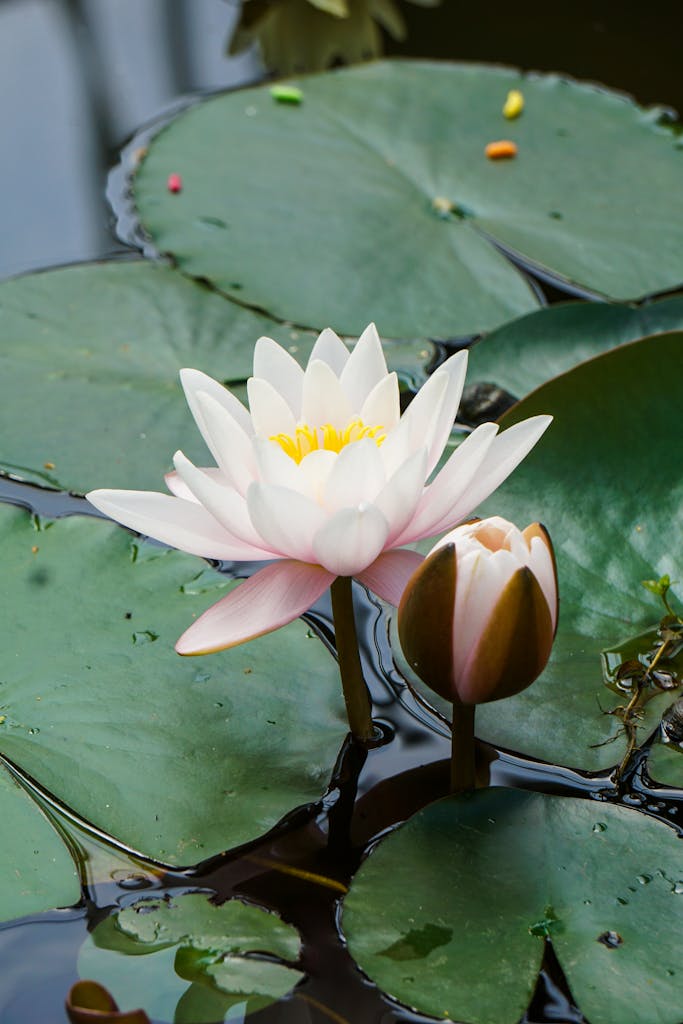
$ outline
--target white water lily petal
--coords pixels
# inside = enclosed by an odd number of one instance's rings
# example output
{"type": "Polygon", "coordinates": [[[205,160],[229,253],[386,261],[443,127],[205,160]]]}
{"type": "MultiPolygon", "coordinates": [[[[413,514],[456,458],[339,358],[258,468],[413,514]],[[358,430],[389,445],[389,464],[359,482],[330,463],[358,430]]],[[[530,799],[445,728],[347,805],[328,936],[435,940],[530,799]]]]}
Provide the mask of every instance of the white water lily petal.
{"type": "Polygon", "coordinates": [[[540,537],[532,537],[528,564],[536,577],[550,609],[553,632],[557,624],[557,586],[553,559],[549,547],[540,537]]]}
{"type": "Polygon", "coordinates": [[[310,426],[314,425],[321,426],[327,423],[340,430],[345,428],[353,416],[354,411],[337,377],[328,364],[318,360],[309,360],[304,378],[303,388],[302,421],[310,426]]]}
{"type": "Polygon", "coordinates": [[[418,448],[425,447],[430,450],[434,434],[449,385],[449,375],[445,373],[441,374],[437,372],[425,384],[412,401],[395,428],[390,432],[382,445],[381,450],[387,476],[390,477],[409,456],[418,448]]]}
{"type": "Polygon", "coordinates": [[[256,474],[256,462],[253,450],[253,440],[215,398],[207,392],[197,391],[195,398],[204,423],[206,437],[227,482],[233,485],[243,496],[256,474]]]}
{"type": "Polygon", "coordinates": [[[519,567],[519,563],[509,551],[502,550],[489,555],[476,543],[472,541],[472,550],[458,557],[458,571],[456,585],[455,605],[453,617],[459,628],[453,637],[453,661],[455,678],[460,678],[464,675],[466,663],[484,631],[497,601],[506,584],[519,567]]]}
{"type": "Polygon", "coordinates": [[[447,530],[467,516],[483,501],[506,479],[533,448],[552,421],[552,416],[540,415],[525,420],[512,426],[496,437],[470,486],[440,522],[433,525],[434,534],[447,530]]]}
{"type": "Polygon", "coordinates": [[[336,333],[329,328],[325,328],[319,335],[314,345],[309,358],[309,365],[312,361],[320,360],[328,364],[338,378],[340,376],[349,358],[349,351],[336,333]]]}
{"type": "Polygon", "coordinates": [[[485,458],[498,431],[498,426],[493,423],[484,423],[475,429],[452,454],[432,483],[424,490],[414,516],[396,540],[398,546],[441,533],[440,524],[446,517],[452,526],[456,523],[451,517],[462,495],[467,493],[467,489],[485,458]]]}
{"type": "Polygon", "coordinates": [[[246,501],[234,488],[218,481],[198,468],[179,451],[174,454],[174,465],[180,477],[201,504],[216,520],[221,526],[244,542],[262,550],[262,558],[273,557],[273,552],[278,552],[277,548],[270,547],[255,530],[248,513],[246,501]]]}
{"type": "Polygon", "coordinates": [[[434,430],[430,447],[427,471],[429,475],[437,464],[448,441],[456,416],[463,390],[468,362],[468,351],[461,351],[453,355],[440,366],[437,372],[448,374],[448,384],[444,398],[434,430]]]}
{"type": "Polygon", "coordinates": [[[257,437],[268,439],[281,433],[293,435],[296,424],[296,420],[287,403],[281,396],[271,383],[261,378],[251,377],[247,383],[248,396],[254,432],[257,437]]]}
{"type": "MultiPolygon", "coordinates": [[[[181,499],[199,504],[198,500],[176,471],[174,470],[164,474],[164,480],[171,494],[181,499]]],[[[215,467],[200,467],[202,472],[210,476],[218,483],[224,483],[225,479],[221,470],[215,467]]]]}
{"type": "Polygon", "coordinates": [[[254,349],[253,376],[268,381],[283,397],[289,406],[294,417],[298,420],[301,412],[304,371],[292,355],[269,337],[264,336],[259,338],[254,349]]]}
{"type": "Polygon", "coordinates": [[[261,482],[297,490],[299,489],[299,479],[298,466],[294,460],[290,458],[276,442],[258,438],[254,442],[253,450],[255,455],[258,472],[258,478],[261,482]]]}
{"type": "MultiPolygon", "coordinates": [[[[155,492],[99,489],[85,495],[91,504],[101,512],[134,531],[191,554],[213,559],[241,561],[264,558],[264,550],[252,546],[224,530],[210,513],[198,503],[155,492]]],[[[267,557],[278,557],[275,553],[267,557]]]]}
{"type": "Polygon", "coordinates": [[[340,382],[354,411],[359,412],[365,400],[376,385],[386,378],[388,371],[380,340],[374,324],[370,324],[365,330],[354,347],[340,376],[340,382]]]}
{"type": "Polygon", "coordinates": [[[203,372],[190,368],[180,369],[180,378],[188,405],[197,425],[204,436],[203,420],[195,396],[200,390],[214,397],[236,421],[248,435],[253,434],[252,419],[249,412],[239,400],[226,388],[203,372]]]}
{"type": "Polygon", "coordinates": [[[298,467],[300,478],[300,490],[322,505],[324,492],[328,479],[336,464],[338,456],[335,452],[322,449],[316,449],[303,458],[298,467]]]}
{"type": "Polygon", "coordinates": [[[383,513],[390,527],[387,544],[393,546],[397,538],[412,520],[422,495],[427,463],[427,451],[423,447],[413,454],[394,474],[374,500],[374,504],[383,513]]]}
{"type": "Polygon", "coordinates": [[[384,470],[378,446],[373,440],[368,438],[349,445],[340,452],[327,481],[323,496],[323,504],[328,512],[335,512],[343,508],[354,507],[363,503],[372,502],[385,483],[384,470]]]}
{"type": "Polygon", "coordinates": [[[284,487],[254,482],[247,493],[247,503],[251,520],[265,543],[285,556],[307,562],[317,562],[312,545],[313,536],[325,523],[326,517],[322,508],[313,501],[297,491],[284,487]]]}
{"type": "Polygon", "coordinates": [[[371,591],[390,604],[398,606],[404,589],[409,579],[424,559],[420,553],[405,549],[394,549],[381,553],[373,563],[360,573],[356,574],[356,578],[371,591]]]}
{"type": "Polygon", "coordinates": [[[400,397],[398,381],[396,373],[392,372],[380,381],[367,396],[360,410],[360,418],[365,425],[371,427],[377,425],[382,426],[382,431],[387,434],[395,428],[400,419],[400,397]]]}
{"type": "Polygon", "coordinates": [[[353,576],[361,572],[376,559],[384,547],[389,528],[387,521],[379,510],[370,505],[362,508],[346,508],[334,514],[316,534],[313,541],[313,549],[316,562],[336,575],[345,576],[353,576]]]}
{"type": "Polygon", "coordinates": [[[183,655],[205,654],[228,648],[265,634],[289,623],[308,610],[333,582],[335,576],[316,565],[287,560],[266,566],[207,610],[180,638],[176,645],[176,651],[183,655]]]}

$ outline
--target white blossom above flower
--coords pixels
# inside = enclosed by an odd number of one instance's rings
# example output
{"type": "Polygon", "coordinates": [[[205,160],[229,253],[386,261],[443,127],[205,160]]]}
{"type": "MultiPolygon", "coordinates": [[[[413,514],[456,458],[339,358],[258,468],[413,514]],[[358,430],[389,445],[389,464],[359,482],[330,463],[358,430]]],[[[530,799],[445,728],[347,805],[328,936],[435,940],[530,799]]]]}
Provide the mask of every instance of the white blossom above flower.
{"type": "Polygon", "coordinates": [[[191,411],[217,466],[199,469],[179,451],[166,481],[171,494],[120,490],[96,490],[87,495],[93,506],[126,526],[189,553],[216,559],[270,562],[202,615],[182,636],[175,647],[180,654],[201,654],[230,647],[285,625],[307,610],[338,576],[352,576],[388,602],[397,605],[406,581],[423,558],[404,546],[450,529],[463,519],[505,479],[533,447],[552,419],[538,415],[512,426],[498,436],[498,425],[486,422],[473,431],[428,483],[446,446],[461,397],[468,353],[455,353],[432,374],[401,417],[397,373],[389,372],[374,324],[369,325],[351,352],[331,329],[320,333],[304,370],[288,352],[268,337],[259,339],[254,352],[254,374],[248,383],[249,410],[221,384],[196,369],[181,370],[181,379],[191,411]]]}

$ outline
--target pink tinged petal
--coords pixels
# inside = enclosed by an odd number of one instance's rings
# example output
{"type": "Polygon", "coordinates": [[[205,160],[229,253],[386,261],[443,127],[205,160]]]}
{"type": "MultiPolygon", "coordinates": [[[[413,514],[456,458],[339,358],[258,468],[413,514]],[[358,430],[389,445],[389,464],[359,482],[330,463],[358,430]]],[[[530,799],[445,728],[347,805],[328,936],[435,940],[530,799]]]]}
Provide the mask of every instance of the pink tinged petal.
{"type": "Polygon", "coordinates": [[[175,649],[181,655],[207,654],[234,646],[284,626],[309,609],[332,583],[335,577],[318,566],[288,560],[267,566],[234,589],[225,597],[206,611],[179,639],[175,649]]]}
{"type": "Polygon", "coordinates": [[[361,335],[340,375],[340,382],[354,411],[359,413],[365,400],[374,387],[386,377],[388,372],[386,362],[375,324],[370,324],[361,335]]]}
{"type": "Polygon", "coordinates": [[[319,335],[313,347],[308,363],[318,360],[325,362],[334,372],[336,376],[340,376],[349,358],[349,352],[346,346],[335,332],[329,328],[325,328],[319,335]]]}
{"type": "Polygon", "coordinates": [[[400,421],[400,398],[398,381],[396,373],[392,372],[383,378],[369,393],[360,410],[360,417],[364,424],[368,426],[380,425],[386,433],[393,430],[400,421]]]}
{"type": "Polygon", "coordinates": [[[180,451],[174,455],[174,465],[180,477],[197,499],[222,527],[244,542],[260,550],[262,558],[274,557],[278,554],[277,549],[271,549],[258,533],[250,520],[245,499],[233,488],[224,483],[219,483],[212,477],[193,465],[180,451]]]}
{"type": "Polygon", "coordinates": [[[414,398],[396,426],[388,435],[381,447],[381,451],[387,476],[391,476],[408,457],[418,448],[426,447],[429,451],[440,412],[448,389],[449,377],[437,371],[425,384],[414,398]]]}
{"type": "Polygon", "coordinates": [[[552,416],[539,415],[523,421],[511,427],[495,438],[471,485],[441,520],[433,526],[433,534],[449,529],[459,521],[467,516],[499,486],[514,470],[532,449],[552,421],[552,416]]]}
{"type": "Polygon", "coordinates": [[[373,563],[384,547],[389,528],[386,520],[380,511],[372,506],[362,506],[358,508],[345,508],[333,515],[316,534],[313,540],[313,547],[316,561],[335,575],[352,576],[357,575],[373,563]]]}
{"type": "Polygon", "coordinates": [[[461,351],[452,356],[438,368],[437,373],[446,373],[448,377],[448,384],[435,426],[430,448],[430,456],[428,464],[428,475],[435,468],[444,450],[454,424],[464,385],[467,367],[468,351],[461,351]]]}
{"type": "Polygon", "coordinates": [[[268,439],[281,433],[293,435],[296,424],[296,420],[288,404],[272,384],[261,378],[251,377],[247,383],[248,397],[255,434],[259,437],[268,439]]]}
{"type": "Polygon", "coordinates": [[[271,556],[243,541],[222,528],[215,519],[199,503],[155,492],[115,490],[95,490],[86,496],[95,508],[133,530],[191,554],[209,558],[231,560],[256,560],[271,556]]]}
{"type": "Polygon", "coordinates": [[[256,463],[252,446],[253,440],[224,408],[209,394],[199,391],[195,396],[204,423],[205,435],[218,464],[227,480],[243,495],[256,475],[256,463]]]}
{"type": "Polygon", "coordinates": [[[202,416],[196,400],[196,394],[200,391],[210,394],[215,400],[219,402],[248,435],[253,434],[252,421],[249,412],[242,404],[229,390],[209,376],[195,369],[181,369],[180,378],[190,410],[200,430],[204,437],[204,430],[202,416]]]}
{"type": "Polygon", "coordinates": [[[259,534],[270,547],[286,557],[308,562],[319,562],[314,554],[312,542],[315,532],[321,528],[326,520],[325,512],[313,501],[296,491],[285,487],[253,483],[247,494],[247,504],[252,521],[259,534]]]}
{"type": "Polygon", "coordinates": [[[416,513],[396,542],[400,546],[438,533],[449,526],[440,526],[445,520],[450,527],[459,520],[458,508],[467,501],[467,489],[485,459],[498,430],[497,424],[485,423],[476,428],[453,453],[434,480],[423,492],[416,513]]]}
{"type": "Polygon", "coordinates": [[[354,415],[354,411],[337,377],[328,364],[318,360],[309,360],[304,378],[303,391],[302,418],[303,422],[313,427],[329,423],[337,429],[345,428],[354,415]]]}
{"type": "Polygon", "coordinates": [[[390,530],[387,540],[388,545],[393,544],[395,538],[399,536],[411,521],[422,496],[426,472],[427,452],[424,448],[416,452],[401,466],[376,497],[373,503],[382,512],[390,526],[390,530]]]}
{"type": "Polygon", "coordinates": [[[383,600],[397,607],[399,603],[408,580],[423,561],[423,556],[417,552],[406,549],[395,549],[389,551],[385,551],[366,569],[356,574],[356,578],[371,591],[376,594],[383,600]]]}
{"type": "Polygon", "coordinates": [[[323,495],[323,504],[326,510],[334,512],[344,508],[355,507],[363,503],[372,502],[385,483],[383,464],[377,445],[372,439],[363,439],[347,446],[338,454],[335,464],[328,478],[323,495]]]}
{"type": "Polygon", "coordinates": [[[299,419],[301,411],[303,378],[304,371],[297,361],[280,345],[268,337],[262,337],[256,342],[253,365],[253,376],[268,381],[285,399],[295,419],[299,419]]]}

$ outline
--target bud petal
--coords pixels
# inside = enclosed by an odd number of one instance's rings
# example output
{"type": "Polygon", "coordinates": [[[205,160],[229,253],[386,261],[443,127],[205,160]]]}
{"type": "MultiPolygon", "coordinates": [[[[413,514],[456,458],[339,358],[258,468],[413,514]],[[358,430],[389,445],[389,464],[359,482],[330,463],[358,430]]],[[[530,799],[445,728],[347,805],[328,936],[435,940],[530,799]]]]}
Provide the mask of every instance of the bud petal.
{"type": "Polygon", "coordinates": [[[486,520],[470,522],[450,532],[433,550],[407,583],[398,610],[398,634],[407,660],[423,681],[444,698],[462,704],[482,703],[514,695],[531,684],[543,670],[550,654],[558,617],[556,566],[551,542],[546,529],[536,522],[523,531],[498,516],[486,520]]]}

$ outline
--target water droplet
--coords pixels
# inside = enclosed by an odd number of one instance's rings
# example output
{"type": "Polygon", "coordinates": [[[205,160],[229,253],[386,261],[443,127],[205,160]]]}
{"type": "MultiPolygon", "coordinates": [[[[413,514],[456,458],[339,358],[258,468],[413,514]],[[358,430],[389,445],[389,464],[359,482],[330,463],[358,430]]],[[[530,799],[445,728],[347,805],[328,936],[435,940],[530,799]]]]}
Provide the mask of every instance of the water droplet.
{"type": "Polygon", "coordinates": [[[601,943],[610,949],[615,949],[623,943],[622,937],[615,931],[610,930],[602,933],[598,936],[596,941],[601,943]]]}
{"type": "Polygon", "coordinates": [[[40,733],[40,729],[37,727],[31,727],[27,730],[29,735],[36,735],[40,733]]]}
{"type": "Polygon", "coordinates": [[[602,822],[596,822],[592,828],[592,833],[601,833],[606,831],[607,827],[606,823],[602,822]]]}
{"type": "Polygon", "coordinates": [[[122,888],[132,890],[142,889],[148,887],[151,883],[149,878],[145,874],[130,871],[123,869],[119,869],[111,872],[111,878],[122,888]]]}
{"type": "Polygon", "coordinates": [[[629,902],[626,898],[618,896],[616,901],[621,905],[626,907],[629,903],[629,902]]]}
{"type": "Polygon", "coordinates": [[[587,906],[593,905],[592,904],[592,900],[588,898],[587,898],[583,900],[583,904],[587,906]]]}
{"type": "Polygon", "coordinates": [[[132,640],[133,644],[140,645],[151,643],[155,641],[159,638],[159,635],[150,630],[144,630],[132,634],[132,640]]]}
{"type": "Polygon", "coordinates": [[[628,804],[636,806],[639,806],[643,804],[646,798],[641,794],[637,793],[629,793],[624,796],[623,799],[624,804],[628,804]]]}
{"type": "Polygon", "coordinates": [[[678,880],[673,883],[671,891],[674,894],[683,894],[683,880],[678,880]]]}
{"type": "Polygon", "coordinates": [[[642,885],[647,885],[653,880],[653,876],[645,873],[637,876],[637,881],[642,885]]]}

